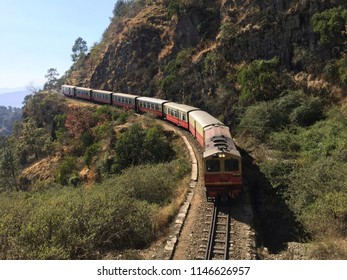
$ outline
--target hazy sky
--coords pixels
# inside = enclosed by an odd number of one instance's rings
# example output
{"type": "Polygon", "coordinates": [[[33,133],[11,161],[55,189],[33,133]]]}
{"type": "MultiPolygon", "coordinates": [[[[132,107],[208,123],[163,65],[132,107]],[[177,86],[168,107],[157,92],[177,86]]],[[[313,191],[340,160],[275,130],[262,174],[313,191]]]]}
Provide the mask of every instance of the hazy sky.
{"type": "Polygon", "coordinates": [[[73,44],[78,37],[82,37],[87,43],[88,47],[92,46],[95,42],[99,42],[104,31],[108,27],[116,0],[0,0],[0,88],[25,87],[32,83],[36,86],[42,86],[46,80],[45,76],[49,68],[57,68],[58,74],[63,75],[72,65],[71,57],[73,44]]]}

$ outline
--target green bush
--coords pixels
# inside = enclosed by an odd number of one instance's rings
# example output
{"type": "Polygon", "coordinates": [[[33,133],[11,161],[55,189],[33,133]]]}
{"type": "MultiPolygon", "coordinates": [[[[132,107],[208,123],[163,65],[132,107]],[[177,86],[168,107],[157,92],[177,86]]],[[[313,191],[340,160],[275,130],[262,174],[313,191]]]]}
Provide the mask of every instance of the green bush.
{"type": "Polygon", "coordinates": [[[100,148],[99,144],[93,144],[87,148],[84,157],[84,161],[87,166],[90,167],[92,160],[95,155],[97,155],[100,150],[100,148]]]}
{"type": "Polygon", "coordinates": [[[280,186],[284,191],[287,204],[298,220],[302,223],[309,234],[316,237],[324,235],[335,236],[345,236],[347,232],[345,220],[347,213],[345,208],[347,188],[347,158],[346,154],[347,148],[347,113],[338,109],[332,109],[326,115],[326,119],[319,121],[308,127],[292,127],[271,134],[268,140],[272,148],[281,152],[271,154],[276,157],[270,161],[264,161],[261,165],[261,169],[274,188],[280,186]]]}
{"type": "Polygon", "coordinates": [[[344,44],[346,39],[345,31],[345,27],[347,24],[347,9],[341,6],[333,8],[314,15],[311,22],[313,29],[315,32],[319,33],[320,37],[320,43],[324,45],[331,45],[338,46],[344,44]]]}
{"type": "Polygon", "coordinates": [[[88,191],[71,188],[52,188],[42,193],[36,193],[26,197],[19,193],[7,196],[1,194],[0,217],[1,221],[0,232],[2,238],[0,244],[0,259],[94,259],[100,257],[100,253],[113,249],[140,248],[147,245],[152,241],[154,236],[153,231],[152,218],[157,209],[146,202],[135,199],[127,195],[126,187],[115,187],[114,181],[109,181],[88,191]]]}
{"type": "Polygon", "coordinates": [[[58,182],[62,185],[67,185],[70,177],[74,172],[76,168],[76,158],[71,156],[66,156],[60,165],[58,169],[57,176],[58,182]]]}
{"type": "Polygon", "coordinates": [[[291,112],[290,117],[291,122],[300,126],[308,126],[323,118],[323,104],[321,100],[317,98],[312,98],[314,99],[308,100],[297,107],[291,112]]]}
{"type": "Polygon", "coordinates": [[[244,67],[238,72],[237,77],[239,83],[241,87],[241,93],[240,100],[246,104],[252,104],[257,101],[266,101],[271,100],[278,96],[278,82],[279,78],[278,76],[277,69],[279,62],[279,57],[275,57],[270,60],[254,60],[248,65],[244,67]]]}
{"type": "Polygon", "coordinates": [[[323,102],[318,98],[306,96],[300,91],[283,92],[283,96],[275,100],[266,102],[259,102],[246,108],[246,110],[242,117],[239,127],[240,129],[249,131],[256,137],[262,140],[268,139],[271,133],[280,131],[294,125],[295,126],[303,126],[303,127],[311,125],[324,118],[323,110],[324,106],[323,102]]]}
{"type": "Polygon", "coordinates": [[[149,163],[157,163],[169,160],[173,153],[168,140],[163,131],[159,126],[155,125],[145,130],[142,127],[140,123],[135,123],[125,132],[120,137],[116,144],[116,161],[115,170],[120,171],[130,166],[149,163]]]}

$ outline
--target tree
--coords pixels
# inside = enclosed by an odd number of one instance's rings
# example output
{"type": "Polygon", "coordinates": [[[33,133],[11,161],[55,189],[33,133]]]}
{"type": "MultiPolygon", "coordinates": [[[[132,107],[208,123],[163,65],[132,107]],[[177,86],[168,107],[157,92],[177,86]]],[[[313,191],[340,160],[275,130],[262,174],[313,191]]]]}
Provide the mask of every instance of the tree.
{"type": "Polygon", "coordinates": [[[88,108],[80,107],[71,107],[67,109],[66,115],[65,126],[68,130],[74,137],[79,138],[81,137],[83,133],[88,132],[89,132],[91,128],[95,125],[93,117],[90,110],[88,108]]]}
{"type": "Polygon", "coordinates": [[[238,72],[237,77],[238,81],[241,86],[241,100],[247,104],[252,104],[258,101],[266,101],[271,100],[275,98],[278,92],[278,75],[277,70],[279,62],[278,56],[270,60],[254,60],[248,65],[244,67],[238,72]]]}
{"type": "Polygon", "coordinates": [[[17,181],[19,169],[19,164],[18,159],[15,152],[14,151],[13,145],[9,142],[7,138],[3,137],[0,137],[0,186],[3,186],[10,189],[14,188],[18,191],[19,190],[18,181],[17,181]]]}
{"type": "Polygon", "coordinates": [[[80,37],[76,39],[74,44],[72,48],[73,54],[71,55],[73,63],[79,60],[80,58],[84,56],[88,49],[86,41],[85,41],[80,37]]]}
{"type": "Polygon", "coordinates": [[[57,78],[59,75],[56,68],[50,68],[49,70],[48,68],[47,75],[46,73],[45,78],[47,78],[47,82],[45,83],[44,88],[46,90],[50,90],[57,87],[58,80],[57,78]]]}
{"type": "Polygon", "coordinates": [[[28,118],[22,125],[20,132],[17,136],[18,138],[17,147],[20,157],[20,161],[23,165],[29,162],[34,159],[38,159],[43,156],[50,153],[52,149],[51,141],[49,133],[45,129],[37,127],[34,119],[28,118]]]}
{"type": "Polygon", "coordinates": [[[325,11],[321,13],[316,13],[312,18],[312,26],[314,31],[320,35],[320,43],[327,46],[332,47],[338,48],[344,44],[345,44],[347,35],[346,33],[347,17],[347,9],[340,7],[333,8],[325,11]]]}

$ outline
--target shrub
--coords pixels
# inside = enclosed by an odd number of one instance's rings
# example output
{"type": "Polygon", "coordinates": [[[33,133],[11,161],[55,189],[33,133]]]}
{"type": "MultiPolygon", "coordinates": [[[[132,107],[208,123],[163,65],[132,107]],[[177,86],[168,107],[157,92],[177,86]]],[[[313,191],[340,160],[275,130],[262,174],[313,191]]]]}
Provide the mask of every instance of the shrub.
{"type": "Polygon", "coordinates": [[[251,104],[257,101],[265,101],[274,99],[278,94],[278,82],[279,78],[277,72],[277,67],[279,63],[278,57],[274,57],[273,59],[269,60],[255,60],[248,65],[244,67],[238,72],[237,77],[239,83],[241,87],[241,93],[240,100],[247,104],[251,104]]]}
{"type": "Polygon", "coordinates": [[[311,23],[314,31],[320,34],[320,43],[324,45],[340,45],[344,43],[346,39],[344,32],[345,32],[345,27],[347,24],[347,9],[341,6],[333,8],[313,15],[311,23]]]}
{"type": "Polygon", "coordinates": [[[116,145],[116,164],[115,169],[118,173],[123,169],[135,165],[150,163],[157,163],[167,161],[173,153],[169,142],[161,128],[157,125],[150,127],[145,131],[139,123],[135,123],[125,132],[121,136],[116,145]]]}
{"type": "Polygon", "coordinates": [[[76,167],[76,158],[75,158],[71,156],[67,156],[62,162],[58,168],[57,177],[58,180],[61,185],[67,185],[70,177],[74,172],[76,167]]]}
{"type": "Polygon", "coordinates": [[[313,99],[306,101],[308,102],[303,103],[292,111],[290,115],[290,118],[291,122],[300,126],[308,126],[323,118],[323,104],[321,100],[317,98],[313,98],[313,99]]]}
{"type": "Polygon", "coordinates": [[[99,152],[100,148],[99,144],[94,144],[90,146],[89,146],[86,151],[85,153],[84,160],[85,164],[89,167],[90,167],[93,157],[99,152]]]}

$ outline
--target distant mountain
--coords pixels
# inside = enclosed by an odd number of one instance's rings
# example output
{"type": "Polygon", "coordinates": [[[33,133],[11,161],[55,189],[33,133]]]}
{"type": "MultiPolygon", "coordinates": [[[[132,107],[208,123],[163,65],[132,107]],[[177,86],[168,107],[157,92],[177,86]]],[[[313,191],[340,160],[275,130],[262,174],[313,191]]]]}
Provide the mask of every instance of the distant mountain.
{"type": "Polygon", "coordinates": [[[22,108],[23,104],[22,104],[24,100],[25,96],[30,94],[30,91],[26,89],[23,89],[19,91],[7,92],[1,92],[2,89],[0,89],[0,106],[10,106],[18,108],[22,108]]]}
{"type": "Polygon", "coordinates": [[[15,88],[0,88],[0,94],[14,92],[26,91],[28,89],[25,87],[17,87],[15,88]]]}

